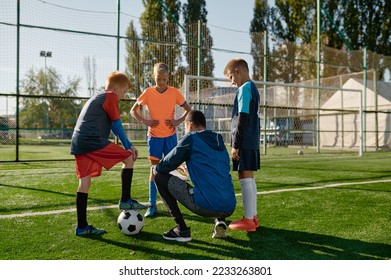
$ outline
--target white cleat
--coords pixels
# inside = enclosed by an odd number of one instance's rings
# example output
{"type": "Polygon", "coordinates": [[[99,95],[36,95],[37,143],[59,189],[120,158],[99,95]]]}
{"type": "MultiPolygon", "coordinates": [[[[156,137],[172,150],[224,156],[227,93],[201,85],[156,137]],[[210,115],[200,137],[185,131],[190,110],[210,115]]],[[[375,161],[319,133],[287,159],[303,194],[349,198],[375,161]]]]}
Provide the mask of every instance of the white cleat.
{"type": "Polygon", "coordinates": [[[180,178],[180,179],[185,181],[188,180],[188,177],[184,175],[183,175],[179,172],[176,170],[174,170],[170,172],[170,174],[179,178],[180,178]]]}

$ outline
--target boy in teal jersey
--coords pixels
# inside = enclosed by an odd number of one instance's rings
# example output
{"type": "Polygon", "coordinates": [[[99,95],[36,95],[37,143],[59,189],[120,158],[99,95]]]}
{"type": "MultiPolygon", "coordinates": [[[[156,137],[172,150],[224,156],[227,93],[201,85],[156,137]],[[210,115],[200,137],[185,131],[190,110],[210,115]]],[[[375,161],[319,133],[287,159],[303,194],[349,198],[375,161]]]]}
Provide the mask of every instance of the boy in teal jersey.
{"type": "Polygon", "coordinates": [[[238,175],[241,188],[244,210],[244,216],[241,220],[235,221],[230,223],[229,228],[236,230],[255,231],[259,225],[257,211],[257,189],[254,177],[254,171],[260,170],[260,125],[259,110],[260,102],[259,93],[255,85],[250,78],[248,65],[246,61],[240,58],[229,60],[224,70],[224,75],[230,79],[238,88],[234,103],[231,126],[231,152],[233,167],[233,171],[238,171],[238,175]]]}

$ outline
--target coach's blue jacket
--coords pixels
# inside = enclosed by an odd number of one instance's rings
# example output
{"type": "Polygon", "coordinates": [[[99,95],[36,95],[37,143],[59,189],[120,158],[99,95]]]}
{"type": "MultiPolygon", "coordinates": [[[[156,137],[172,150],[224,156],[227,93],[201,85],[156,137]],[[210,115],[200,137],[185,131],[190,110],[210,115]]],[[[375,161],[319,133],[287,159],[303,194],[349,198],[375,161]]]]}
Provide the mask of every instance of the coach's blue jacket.
{"type": "Polygon", "coordinates": [[[225,145],[221,135],[209,130],[204,130],[199,132],[189,132],[180,139],[177,146],[156,166],[156,171],[160,173],[166,174],[176,169],[181,164],[186,161],[186,163],[190,178],[194,186],[194,202],[203,208],[213,211],[226,212],[232,212],[236,205],[236,199],[233,185],[230,173],[230,159],[225,145]]]}

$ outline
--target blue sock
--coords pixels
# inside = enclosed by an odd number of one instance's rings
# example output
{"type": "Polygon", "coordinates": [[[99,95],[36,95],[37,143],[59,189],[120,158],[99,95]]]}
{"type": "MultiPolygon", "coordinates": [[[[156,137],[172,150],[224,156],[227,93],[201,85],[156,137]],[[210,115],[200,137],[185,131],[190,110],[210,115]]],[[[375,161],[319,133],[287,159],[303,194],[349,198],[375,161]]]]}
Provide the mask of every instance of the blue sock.
{"type": "Polygon", "coordinates": [[[154,181],[150,181],[149,188],[149,205],[154,206],[156,205],[157,193],[157,191],[156,186],[154,181]]]}

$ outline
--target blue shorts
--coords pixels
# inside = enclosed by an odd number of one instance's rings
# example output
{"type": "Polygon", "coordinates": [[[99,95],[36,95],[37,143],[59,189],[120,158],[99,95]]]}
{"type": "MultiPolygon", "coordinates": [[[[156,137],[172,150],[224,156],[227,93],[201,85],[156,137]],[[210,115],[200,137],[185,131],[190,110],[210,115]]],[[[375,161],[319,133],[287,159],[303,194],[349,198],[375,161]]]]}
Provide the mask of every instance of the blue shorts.
{"type": "Polygon", "coordinates": [[[177,144],[177,136],[178,135],[174,134],[173,135],[165,138],[158,138],[149,136],[148,139],[148,151],[149,157],[147,157],[151,160],[160,160],[172,150],[177,144]]]}

